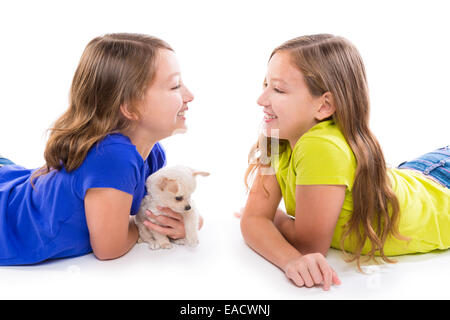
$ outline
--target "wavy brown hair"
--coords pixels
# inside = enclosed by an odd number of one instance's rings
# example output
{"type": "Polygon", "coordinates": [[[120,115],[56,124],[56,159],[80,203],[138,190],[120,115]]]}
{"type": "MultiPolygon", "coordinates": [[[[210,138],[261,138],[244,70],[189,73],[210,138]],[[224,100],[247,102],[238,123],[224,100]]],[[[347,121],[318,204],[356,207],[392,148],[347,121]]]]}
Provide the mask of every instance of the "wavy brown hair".
{"type": "MultiPolygon", "coordinates": [[[[368,259],[375,259],[375,253],[379,254],[384,262],[396,262],[386,257],[383,247],[388,236],[393,236],[401,240],[410,239],[401,235],[398,230],[399,210],[398,200],[391,187],[387,172],[387,168],[382,150],[377,140],[369,128],[369,117],[370,101],[365,69],[362,59],[356,47],[345,38],[328,34],[319,34],[307,36],[297,37],[284,43],[273,51],[270,57],[279,51],[285,51],[290,53],[293,63],[302,73],[309,92],[317,98],[327,92],[332,93],[336,110],[333,116],[334,121],[342,132],[356,158],[357,164],[352,192],[353,200],[353,212],[349,221],[344,227],[344,231],[340,243],[347,262],[356,261],[358,269],[361,270],[360,264],[361,252],[367,240],[371,242],[371,250],[367,253],[368,259]],[[350,236],[354,236],[356,240],[356,246],[350,254],[344,250],[344,242],[350,236]]],[[[258,168],[270,166],[271,147],[273,143],[272,138],[259,138],[257,143],[251,148],[249,156],[249,165],[245,177],[245,181],[247,188],[254,178],[258,168]]],[[[284,141],[280,140],[280,146],[286,145],[284,141]]]]}
{"type": "Polygon", "coordinates": [[[120,109],[121,105],[127,104],[129,111],[139,117],[138,103],[144,96],[145,91],[152,82],[155,73],[157,50],[162,49],[173,50],[167,43],[159,39],[148,35],[124,33],[102,35],[95,38],[89,42],[84,51],[74,75],[69,96],[69,106],[65,113],[59,118],[49,130],[49,135],[44,154],[46,164],[33,174],[32,180],[53,170],[60,170],[64,167],[67,173],[77,169],[82,163],[91,147],[110,133],[124,130],[130,127],[133,122],[123,116],[120,109]]]}

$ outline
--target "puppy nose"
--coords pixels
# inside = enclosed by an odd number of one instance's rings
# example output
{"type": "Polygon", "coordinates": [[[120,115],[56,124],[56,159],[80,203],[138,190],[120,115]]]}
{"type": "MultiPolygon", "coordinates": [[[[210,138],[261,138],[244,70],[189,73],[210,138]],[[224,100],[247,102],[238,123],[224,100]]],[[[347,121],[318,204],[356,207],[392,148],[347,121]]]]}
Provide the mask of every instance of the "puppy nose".
{"type": "Polygon", "coordinates": [[[186,212],[187,211],[191,209],[191,206],[190,205],[186,205],[185,208],[186,212]]]}

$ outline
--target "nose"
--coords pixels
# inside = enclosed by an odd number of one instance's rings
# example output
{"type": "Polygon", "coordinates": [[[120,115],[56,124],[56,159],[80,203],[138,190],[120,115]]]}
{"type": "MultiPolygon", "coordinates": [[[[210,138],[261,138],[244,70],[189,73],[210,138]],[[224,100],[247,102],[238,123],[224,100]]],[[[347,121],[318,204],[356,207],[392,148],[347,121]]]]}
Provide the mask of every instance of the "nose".
{"type": "Polygon", "coordinates": [[[184,86],[184,98],[183,96],[184,103],[186,103],[191,102],[194,98],[193,94],[192,94],[186,86],[184,86]]]}
{"type": "Polygon", "coordinates": [[[187,211],[191,209],[191,206],[190,205],[186,205],[185,208],[186,212],[187,211]]]}
{"type": "Polygon", "coordinates": [[[264,90],[262,94],[261,94],[257,100],[257,104],[260,106],[264,107],[268,107],[270,104],[266,95],[266,90],[264,90]]]}

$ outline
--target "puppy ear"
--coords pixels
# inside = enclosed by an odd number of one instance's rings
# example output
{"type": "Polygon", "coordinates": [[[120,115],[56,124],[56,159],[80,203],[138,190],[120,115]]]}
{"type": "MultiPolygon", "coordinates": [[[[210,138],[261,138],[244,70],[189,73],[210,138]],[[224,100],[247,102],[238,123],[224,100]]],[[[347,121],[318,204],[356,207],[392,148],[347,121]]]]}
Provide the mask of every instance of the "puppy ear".
{"type": "Polygon", "coordinates": [[[193,176],[196,177],[198,175],[205,176],[209,176],[210,174],[211,173],[200,171],[193,171],[193,176]]]}
{"type": "Polygon", "coordinates": [[[160,189],[161,191],[165,191],[166,189],[171,192],[175,194],[178,192],[179,188],[178,183],[175,179],[171,179],[166,177],[162,177],[158,182],[157,185],[160,189]]]}
{"type": "Polygon", "coordinates": [[[179,188],[177,180],[173,179],[168,179],[168,184],[167,182],[168,188],[168,190],[173,193],[175,194],[178,193],[179,188]]]}
{"type": "Polygon", "coordinates": [[[164,190],[167,186],[168,185],[168,181],[169,179],[165,177],[162,178],[158,181],[157,185],[160,189],[161,191],[165,191],[164,190]]]}

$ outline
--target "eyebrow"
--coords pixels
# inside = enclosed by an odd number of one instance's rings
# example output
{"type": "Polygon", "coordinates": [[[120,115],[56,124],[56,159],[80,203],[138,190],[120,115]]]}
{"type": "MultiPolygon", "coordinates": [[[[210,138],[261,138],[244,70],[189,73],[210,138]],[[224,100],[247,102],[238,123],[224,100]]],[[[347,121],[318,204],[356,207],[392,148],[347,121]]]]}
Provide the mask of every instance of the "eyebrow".
{"type": "MultiPolygon", "coordinates": [[[[278,78],[271,78],[271,81],[276,81],[281,82],[285,84],[287,84],[286,81],[282,80],[284,79],[278,78]]],[[[266,78],[265,81],[267,81],[266,78]]]]}
{"type": "Polygon", "coordinates": [[[180,75],[180,72],[176,72],[171,74],[167,77],[167,81],[168,80],[177,75],[180,75]]]}

